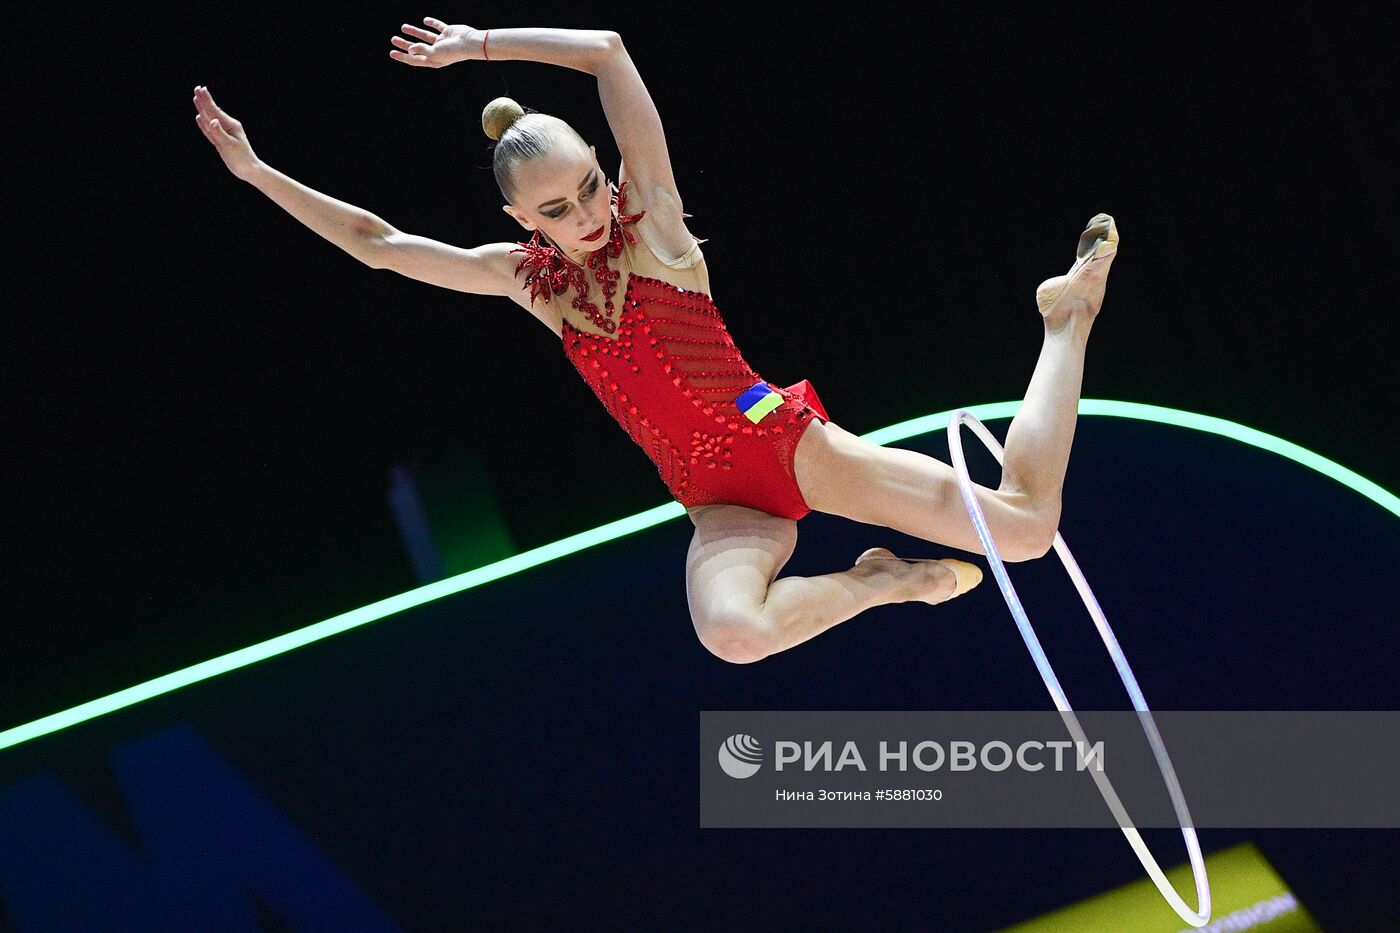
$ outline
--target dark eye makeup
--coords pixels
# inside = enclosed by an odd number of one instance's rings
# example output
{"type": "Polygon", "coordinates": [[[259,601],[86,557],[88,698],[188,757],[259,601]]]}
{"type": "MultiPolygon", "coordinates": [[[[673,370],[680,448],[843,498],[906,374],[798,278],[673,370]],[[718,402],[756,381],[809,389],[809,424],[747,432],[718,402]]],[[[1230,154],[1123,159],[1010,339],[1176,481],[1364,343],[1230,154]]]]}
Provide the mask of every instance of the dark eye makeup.
{"type": "MultiPolygon", "coordinates": [[[[582,197],[588,197],[595,193],[599,187],[599,182],[595,180],[582,197]]],[[[556,219],[562,216],[567,210],[567,205],[554,213],[548,213],[546,216],[556,219]]]]}

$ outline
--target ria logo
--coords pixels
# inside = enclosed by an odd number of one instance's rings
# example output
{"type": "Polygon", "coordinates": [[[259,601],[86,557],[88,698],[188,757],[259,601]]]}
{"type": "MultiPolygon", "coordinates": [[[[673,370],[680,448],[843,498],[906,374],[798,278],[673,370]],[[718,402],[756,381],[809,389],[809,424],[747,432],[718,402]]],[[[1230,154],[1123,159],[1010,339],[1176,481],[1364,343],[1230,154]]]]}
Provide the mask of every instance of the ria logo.
{"type": "Polygon", "coordinates": [[[730,778],[743,779],[750,777],[758,771],[762,762],[762,748],[758,740],[747,734],[737,734],[729,736],[720,747],[718,753],[719,765],[730,778]]]}

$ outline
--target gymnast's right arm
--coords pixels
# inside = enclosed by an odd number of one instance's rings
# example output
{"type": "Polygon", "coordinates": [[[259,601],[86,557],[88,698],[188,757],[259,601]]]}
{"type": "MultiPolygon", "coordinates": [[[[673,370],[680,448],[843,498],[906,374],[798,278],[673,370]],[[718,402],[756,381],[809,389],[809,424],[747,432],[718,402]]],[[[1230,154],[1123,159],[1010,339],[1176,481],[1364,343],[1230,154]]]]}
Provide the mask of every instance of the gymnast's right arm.
{"type": "Polygon", "coordinates": [[[492,243],[470,250],[399,231],[374,214],[311,189],[262,162],[254,154],[241,123],[216,106],[206,87],[195,90],[198,126],[235,176],[253,185],[312,230],[373,269],[386,268],[428,283],[470,293],[507,296],[520,287],[513,275],[516,262],[509,254],[517,243],[492,243]]]}

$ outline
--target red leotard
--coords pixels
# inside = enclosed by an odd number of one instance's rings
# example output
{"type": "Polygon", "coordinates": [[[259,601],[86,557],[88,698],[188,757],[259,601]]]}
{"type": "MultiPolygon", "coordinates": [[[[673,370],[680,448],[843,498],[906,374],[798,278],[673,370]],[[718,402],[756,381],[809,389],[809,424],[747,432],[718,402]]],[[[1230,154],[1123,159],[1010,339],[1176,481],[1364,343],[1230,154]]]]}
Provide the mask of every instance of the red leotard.
{"type": "Polygon", "coordinates": [[[561,310],[563,347],[568,358],[617,422],[649,456],[674,499],[687,507],[730,502],[796,520],[810,512],[795,481],[794,452],[812,417],[831,420],[807,379],[785,388],[766,383],[783,401],[755,424],[735,402],[750,388],[765,381],[743,360],[709,294],[676,285],[660,276],[679,269],[633,238],[634,228],[646,213],[626,214],[626,181],[611,195],[612,215],[607,243],[587,256],[587,270],[541,240],[539,231],[517,251],[526,254],[516,271],[525,271],[532,298],[573,295],[571,307],[611,337],[574,327],[561,310]],[[589,301],[589,274],[603,289],[604,309],[589,301]],[[621,312],[614,317],[613,298],[620,283],[623,288],[621,312]]]}

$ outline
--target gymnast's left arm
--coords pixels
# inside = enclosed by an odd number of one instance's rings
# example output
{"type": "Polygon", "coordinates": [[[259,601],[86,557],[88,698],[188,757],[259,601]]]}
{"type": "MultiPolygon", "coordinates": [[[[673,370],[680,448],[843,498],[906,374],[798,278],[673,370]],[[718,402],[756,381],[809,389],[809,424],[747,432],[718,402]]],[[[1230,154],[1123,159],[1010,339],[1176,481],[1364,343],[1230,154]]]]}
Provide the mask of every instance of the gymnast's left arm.
{"type": "Polygon", "coordinates": [[[601,103],[633,189],[641,189],[643,202],[653,210],[679,222],[682,210],[659,113],[619,34],[613,31],[548,28],[477,28],[465,25],[451,25],[430,17],[423,19],[427,29],[404,24],[401,29],[419,42],[393,36],[390,57],[412,66],[437,68],[463,61],[528,60],[563,66],[596,76],[601,103]]]}
{"type": "Polygon", "coordinates": [[[398,36],[390,37],[395,49],[388,54],[395,60],[418,67],[438,68],[466,61],[485,61],[526,60],[562,66],[594,75],[594,65],[609,53],[618,34],[610,31],[551,28],[477,28],[466,25],[451,24],[426,16],[423,21],[428,29],[402,24],[402,31],[420,41],[412,42],[398,36]]]}
{"type": "Polygon", "coordinates": [[[628,176],[643,193],[643,202],[655,211],[669,216],[656,219],[668,227],[667,220],[679,225],[682,206],[671,165],[663,126],[657,109],[637,69],[618,34],[612,33],[608,49],[595,64],[594,71],[603,108],[628,176]]]}

